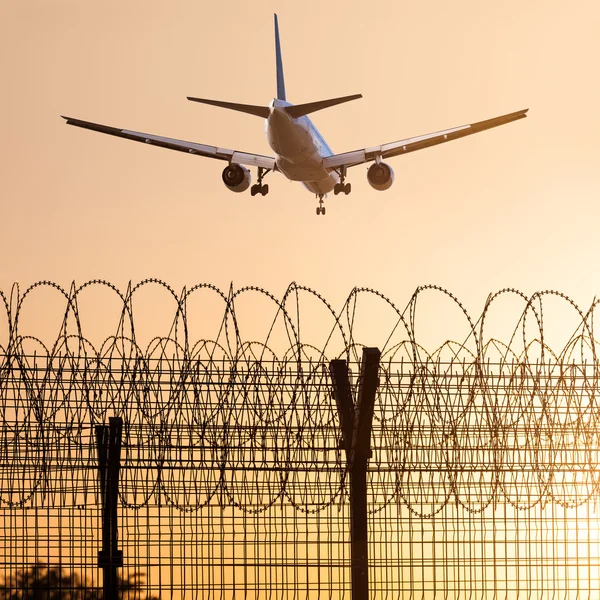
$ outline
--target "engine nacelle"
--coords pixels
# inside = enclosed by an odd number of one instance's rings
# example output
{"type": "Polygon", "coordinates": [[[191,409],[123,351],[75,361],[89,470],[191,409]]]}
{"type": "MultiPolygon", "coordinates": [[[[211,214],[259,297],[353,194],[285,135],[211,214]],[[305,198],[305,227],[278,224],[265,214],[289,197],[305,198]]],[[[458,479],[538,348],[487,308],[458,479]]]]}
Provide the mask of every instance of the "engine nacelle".
{"type": "Polygon", "coordinates": [[[380,191],[384,191],[390,188],[394,180],[394,171],[388,164],[382,162],[378,163],[374,163],[368,170],[367,176],[369,184],[376,190],[380,191]]]}
{"type": "Polygon", "coordinates": [[[230,190],[237,193],[243,192],[247,190],[251,183],[251,174],[249,170],[243,166],[236,164],[230,164],[222,171],[222,179],[226,187],[230,190]]]}

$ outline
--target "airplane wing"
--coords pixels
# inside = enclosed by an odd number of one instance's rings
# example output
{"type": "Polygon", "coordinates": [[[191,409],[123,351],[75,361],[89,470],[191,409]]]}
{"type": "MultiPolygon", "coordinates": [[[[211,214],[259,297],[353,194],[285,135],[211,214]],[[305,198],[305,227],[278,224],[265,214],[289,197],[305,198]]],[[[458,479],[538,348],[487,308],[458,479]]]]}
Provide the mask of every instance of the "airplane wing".
{"type": "Polygon", "coordinates": [[[378,146],[330,156],[323,159],[323,167],[330,168],[349,167],[378,159],[385,159],[404,154],[457,139],[518,120],[526,117],[527,109],[475,123],[389,143],[378,146]]]}
{"type": "Polygon", "coordinates": [[[238,151],[165,137],[139,132],[111,127],[60,115],[66,120],[67,124],[123,138],[169,149],[226,161],[237,164],[260,167],[267,169],[275,170],[275,159],[271,157],[238,151]]]}

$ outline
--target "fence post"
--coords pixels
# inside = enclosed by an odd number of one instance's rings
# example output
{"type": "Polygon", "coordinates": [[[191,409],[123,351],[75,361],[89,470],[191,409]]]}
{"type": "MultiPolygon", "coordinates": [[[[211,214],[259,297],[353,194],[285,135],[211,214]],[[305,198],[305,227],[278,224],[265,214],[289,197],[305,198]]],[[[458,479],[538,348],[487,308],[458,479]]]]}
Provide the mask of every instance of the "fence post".
{"type": "Polygon", "coordinates": [[[122,551],[118,549],[118,517],[117,513],[118,499],[118,486],[123,420],[119,417],[109,417],[109,426],[103,425],[97,425],[95,429],[97,448],[102,510],[102,549],[98,555],[98,565],[103,571],[103,600],[118,600],[118,581],[117,568],[122,566],[123,562],[122,551]]]}
{"type": "Polygon", "coordinates": [[[351,572],[352,600],[368,600],[369,590],[368,573],[367,467],[371,452],[370,442],[374,403],[379,382],[378,375],[380,352],[377,348],[363,348],[362,360],[357,399],[354,401],[349,380],[348,366],[345,360],[333,360],[330,364],[330,372],[332,377],[336,402],[341,425],[343,442],[346,453],[350,478],[351,572]]]}

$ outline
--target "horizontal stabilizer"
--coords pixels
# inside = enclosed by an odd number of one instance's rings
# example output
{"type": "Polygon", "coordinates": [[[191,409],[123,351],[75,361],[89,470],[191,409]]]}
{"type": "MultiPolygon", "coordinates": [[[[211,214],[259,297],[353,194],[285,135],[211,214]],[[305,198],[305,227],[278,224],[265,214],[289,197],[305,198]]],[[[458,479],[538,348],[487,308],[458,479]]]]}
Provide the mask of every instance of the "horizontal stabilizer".
{"type": "Polygon", "coordinates": [[[222,101],[213,100],[191,97],[187,97],[188,100],[224,108],[257,116],[267,119],[269,115],[269,108],[260,106],[241,104],[222,101]]]}
{"type": "Polygon", "coordinates": [[[362,98],[362,94],[356,94],[348,96],[308,103],[286,107],[285,110],[292,118],[298,118],[317,111],[343,103],[357,99],[362,98]]]}

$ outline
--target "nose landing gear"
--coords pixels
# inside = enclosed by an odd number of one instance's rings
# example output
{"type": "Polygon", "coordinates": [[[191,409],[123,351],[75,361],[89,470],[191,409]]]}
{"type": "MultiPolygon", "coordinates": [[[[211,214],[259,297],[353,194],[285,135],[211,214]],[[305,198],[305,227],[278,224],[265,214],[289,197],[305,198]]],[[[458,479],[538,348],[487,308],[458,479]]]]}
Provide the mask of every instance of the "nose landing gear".
{"type": "Polygon", "coordinates": [[[265,196],[269,193],[269,188],[268,184],[262,184],[263,177],[271,170],[262,167],[258,167],[258,174],[257,183],[251,186],[251,196],[254,196],[258,194],[265,196]]]}
{"type": "Polygon", "coordinates": [[[316,208],[316,212],[317,216],[320,215],[325,215],[326,213],[326,209],[324,205],[324,194],[318,194],[319,202],[319,206],[316,208]]]}

